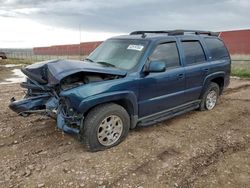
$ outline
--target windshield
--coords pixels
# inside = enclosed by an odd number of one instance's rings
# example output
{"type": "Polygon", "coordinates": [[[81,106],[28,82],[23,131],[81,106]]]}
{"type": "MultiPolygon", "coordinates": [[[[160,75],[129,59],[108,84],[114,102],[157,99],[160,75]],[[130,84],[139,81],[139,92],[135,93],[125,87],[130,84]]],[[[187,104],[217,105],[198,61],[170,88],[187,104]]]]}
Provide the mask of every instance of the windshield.
{"type": "Polygon", "coordinates": [[[86,58],[86,60],[102,64],[108,66],[112,66],[121,69],[129,70],[136,66],[139,60],[145,49],[147,42],[148,41],[136,40],[130,40],[114,39],[110,39],[104,42],[86,58]]]}

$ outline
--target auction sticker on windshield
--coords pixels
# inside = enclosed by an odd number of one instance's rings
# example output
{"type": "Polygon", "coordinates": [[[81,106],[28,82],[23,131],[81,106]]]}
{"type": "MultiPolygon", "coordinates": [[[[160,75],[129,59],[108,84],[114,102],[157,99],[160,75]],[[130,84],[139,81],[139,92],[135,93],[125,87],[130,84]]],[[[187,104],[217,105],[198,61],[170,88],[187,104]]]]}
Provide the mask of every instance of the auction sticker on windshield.
{"type": "Polygon", "coordinates": [[[127,49],[131,50],[135,50],[140,51],[145,47],[141,45],[129,45],[127,49]]]}

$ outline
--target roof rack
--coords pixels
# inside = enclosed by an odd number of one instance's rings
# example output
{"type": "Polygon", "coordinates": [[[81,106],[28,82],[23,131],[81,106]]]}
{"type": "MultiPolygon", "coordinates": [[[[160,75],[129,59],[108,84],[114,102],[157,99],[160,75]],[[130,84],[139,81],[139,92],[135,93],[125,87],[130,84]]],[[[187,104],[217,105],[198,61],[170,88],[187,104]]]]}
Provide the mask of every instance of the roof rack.
{"type": "Polygon", "coordinates": [[[129,34],[132,35],[138,35],[140,34],[145,37],[146,32],[147,33],[156,34],[160,34],[177,35],[181,35],[190,34],[201,35],[218,36],[219,36],[219,33],[217,32],[206,31],[194,30],[163,30],[161,31],[134,31],[129,34]]]}

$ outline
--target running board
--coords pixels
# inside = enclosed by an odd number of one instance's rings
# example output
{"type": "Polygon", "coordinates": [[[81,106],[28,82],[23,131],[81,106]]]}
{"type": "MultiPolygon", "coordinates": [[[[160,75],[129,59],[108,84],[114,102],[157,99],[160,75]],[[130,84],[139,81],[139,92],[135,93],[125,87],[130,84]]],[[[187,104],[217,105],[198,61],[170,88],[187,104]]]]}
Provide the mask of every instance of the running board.
{"type": "Polygon", "coordinates": [[[200,100],[196,100],[173,108],[147,116],[139,119],[138,122],[137,126],[147,126],[155,124],[163,121],[174,117],[185,113],[196,109],[199,108],[200,102],[201,102],[200,100]]]}

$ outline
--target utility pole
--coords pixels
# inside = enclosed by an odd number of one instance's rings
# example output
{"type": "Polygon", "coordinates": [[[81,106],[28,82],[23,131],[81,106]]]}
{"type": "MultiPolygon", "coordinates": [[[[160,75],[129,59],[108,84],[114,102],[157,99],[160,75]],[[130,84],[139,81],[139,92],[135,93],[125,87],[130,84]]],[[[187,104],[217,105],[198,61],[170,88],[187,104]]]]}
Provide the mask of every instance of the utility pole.
{"type": "Polygon", "coordinates": [[[79,24],[79,58],[81,61],[81,24],[79,24]]]}

